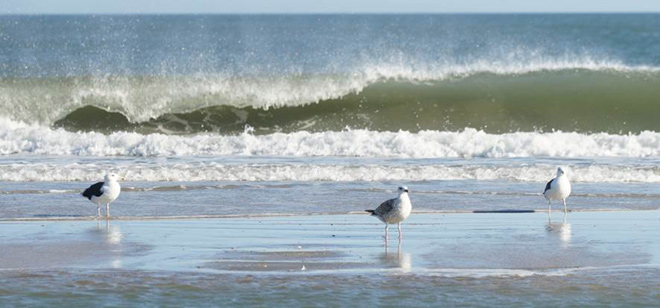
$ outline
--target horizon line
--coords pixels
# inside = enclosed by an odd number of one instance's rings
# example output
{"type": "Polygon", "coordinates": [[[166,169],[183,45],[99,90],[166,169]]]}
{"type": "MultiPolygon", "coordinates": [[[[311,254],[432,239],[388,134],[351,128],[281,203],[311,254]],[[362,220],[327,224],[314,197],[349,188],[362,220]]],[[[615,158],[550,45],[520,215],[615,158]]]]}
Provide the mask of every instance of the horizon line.
{"type": "Polygon", "coordinates": [[[236,15],[511,15],[515,14],[528,15],[580,15],[633,14],[660,14],[660,11],[545,11],[525,11],[517,12],[513,11],[509,12],[504,11],[500,12],[466,12],[458,11],[456,12],[184,12],[180,13],[168,12],[115,12],[93,13],[82,13],[78,12],[66,13],[45,12],[39,13],[15,13],[1,12],[0,16],[111,16],[125,15],[128,16],[162,16],[166,15],[175,16],[181,16],[188,15],[192,16],[211,15],[225,16],[236,15]]]}

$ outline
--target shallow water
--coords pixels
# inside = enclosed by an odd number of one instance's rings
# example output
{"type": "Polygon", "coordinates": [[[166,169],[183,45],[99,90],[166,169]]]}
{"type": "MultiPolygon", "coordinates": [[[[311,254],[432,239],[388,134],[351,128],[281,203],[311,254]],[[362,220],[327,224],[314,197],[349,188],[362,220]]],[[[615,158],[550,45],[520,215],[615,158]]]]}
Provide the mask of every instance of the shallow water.
{"type": "MultiPolygon", "coordinates": [[[[322,182],[318,183],[296,182],[169,182],[165,183],[141,182],[135,183],[123,183],[125,188],[118,200],[111,205],[112,215],[123,217],[143,217],[219,215],[260,215],[267,214],[352,213],[374,208],[386,199],[394,197],[398,182],[322,182]]],[[[547,203],[538,190],[544,183],[513,183],[494,181],[463,180],[459,181],[439,181],[405,182],[412,190],[413,212],[451,212],[521,210],[532,211],[536,210],[547,211],[547,203]]],[[[46,184],[14,183],[8,187],[22,192],[0,195],[3,206],[1,218],[33,218],[88,217],[96,214],[96,206],[78,194],[79,183],[55,183],[46,184]],[[26,188],[43,190],[36,192],[22,190],[26,188]]],[[[660,197],[655,184],[637,183],[592,184],[573,183],[575,193],[567,200],[570,211],[601,210],[641,210],[658,209],[660,197]]],[[[564,210],[560,203],[555,202],[553,206],[554,211],[564,210]]]]}
{"type": "MultiPolygon", "coordinates": [[[[639,210],[658,209],[660,172],[656,158],[496,158],[452,159],[401,159],[375,158],[227,156],[223,157],[113,158],[41,156],[10,156],[1,157],[5,179],[23,179],[0,182],[0,218],[27,218],[95,215],[95,205],[79,195],[81,191],[96,181],[106,169],[115,170],[132,181],[122,182],[123,193],[112,205],[113,214],[120,216],[166,216],[349,213],[374,208],[384,200],[394,197],[397,186],[405,184],[410,188],[414,211],[420,212],[457,211],[529,210],[548,209],[541,194],[547,180],[553,176],[557,165],[569,166],[569,176],[573,183],[573,194],[568,200],[570,210],[611,210],[630,209],[639,210]]],[[[559,203],[553,208],[559,211],[559,203]]]]}
{"type": "Polygon", "coordinates": [[[651,269],[644,272],[629,272],[622,270],[595,278],[591,277],[542,277],[534,276],[515,279],[499,278],[471,279],[408,275],[379,275],[371,276],[349,275],[311,275],[278,277],[243,274],[236,275],[107,271],[93,272],[63,271],[45,272],[37,274],[0,274],[1,292],[6,305],[72,305],[87,306],[96,305],[119,306],[189,306],[206,305],[272,307],[272,306],[303,305],[311,306],[328,305],[370,307],[376,305],[385,307],[406,306],[419,307],[437,304],[455,306],[488,307],[495,305],[518,307],[534,306],[539,307],[575,306],[588,307],[617,306],[636,307],[652,307],[658,304],[657,284],[658,269],[651,269]]]}

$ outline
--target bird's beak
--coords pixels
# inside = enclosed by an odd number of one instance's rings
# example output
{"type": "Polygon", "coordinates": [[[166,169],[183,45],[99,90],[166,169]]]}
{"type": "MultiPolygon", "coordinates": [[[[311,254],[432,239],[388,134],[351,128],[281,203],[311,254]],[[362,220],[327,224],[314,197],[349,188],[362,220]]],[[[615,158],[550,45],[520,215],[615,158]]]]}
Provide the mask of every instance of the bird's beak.
{"type": "Polygon", "coordinates": [[[405,189],[404,192],[408,193],[410,191],[407,189],[405,189]]]}

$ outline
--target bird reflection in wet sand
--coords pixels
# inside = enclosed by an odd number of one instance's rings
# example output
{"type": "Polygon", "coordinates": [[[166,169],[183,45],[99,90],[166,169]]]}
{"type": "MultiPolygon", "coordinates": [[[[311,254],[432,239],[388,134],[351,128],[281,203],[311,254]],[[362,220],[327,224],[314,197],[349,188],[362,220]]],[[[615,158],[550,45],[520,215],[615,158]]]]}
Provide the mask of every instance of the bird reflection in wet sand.
{"type": "Polygon", "coordinates": [[[122,257],[124,248],[122,244],[123,236],[119,227],[111,225],[110,221],[106,220],[105,222],[97,221],[96,227],[91,230],[93,234],[92,240],[100,245],[98,247],[98,251],[103,257],[108,258],[112,268],[122,268],[122,257]]]}
{"type": "Polygon", "coordinates": [[[115,226],[111,225],[110,221],[101,222],[103,221],[97,221],[97,226],[91,230],[93,234],[96,234],[95,237],[99,237],[95,240],[101,240],[102,243],[110,245],[117,245],[121,243],[123,236],[119,227],[120,226],[115,226]]]}
{"type": "Polygon", "coordinates": [[[106,243],[111,244],[120,244],[122,239],[122,234],[118,226],[111,226],[110,221],[108,220],[106,221],[105,232],[105,237],[106,243]]]}
{"type": "Polygon", "coordinates": [[[559,238],[564,249],[568,248],[570,244],[572,236],[571,224],[567,223],[567,217],[565,214],[562,223],[552,223],[550,220],[548,223],[546,229],[550,234],[555,234],[559,235],[559,238]]]}
{"type": "Polygon", "coordinates": [[[402,241],[399,239],[397,243],[397,248],[396,252],[390,252],[387,243],[385,246],[385,252],[381,254],[380,259],[385,268],[395,268],[400,269],[404,272],[409,272],[412,266],[411,255],[408,253],[402,252],[402,241]]]}

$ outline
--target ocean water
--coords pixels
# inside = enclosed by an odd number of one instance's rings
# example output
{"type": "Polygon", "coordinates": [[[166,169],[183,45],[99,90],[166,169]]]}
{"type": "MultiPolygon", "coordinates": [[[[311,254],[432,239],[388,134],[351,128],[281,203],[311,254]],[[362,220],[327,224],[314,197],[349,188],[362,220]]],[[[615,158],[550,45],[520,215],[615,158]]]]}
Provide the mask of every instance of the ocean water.
{"type": "Polygon", "coordinates": [[[660,199],[660,14],[500,14],[496,15],[382,15],[0,16],[0,220],[3,266],[0,270],[0,295],[8,305],[122,306],[281,306],[285,305],[398,306],[458,305],[463,306],[658,306],[657,218],[660,199]],[[394,254],[378,240],[383,226],[367,216],[306,214],[356,214],[394,196],[398,185],[410,187],[414,213],[404,226],[406,238],[394,254]],[[544,214],[445,214],[459,212],[547,209],[541,193],[558,166],[564,166],[573,184],[569,220],[549,222],[544,214]],[[108,170],[121,174],[123,190],[111,213],[126,219],[106,222],[79,221],[96,214],[95,206],[79,194],[108,170]],[[266,255],[283,268],[269,272],[253,272],[266,255]],[[313,260],[307,273],[290,273],[287,266],[313,260]],[[333,262],[346,267],[344,271],[312,271],[333,262]],[[251,271],[242,270],[237,261],[253,261],[251,271]]]}
{"type": "Polygon", "coordinates": [[[660,20],[656,14],[503,15],[369,15],[21,16],[0,16],[0,218],[55,216],[87,216],[95,213],[92,205],[77,194],[111,170],[123,176],[124,193],[114,205],[117,215],[132,216],[292,213],[348,213],[368,208],[393,195],[397,185],[409,185],[417,211],[458,211],[545,208],[540,193],[559,165],[568,168],[575,194],[569,201],[571,209],[657,209],[660,198],[660,20]]]}

